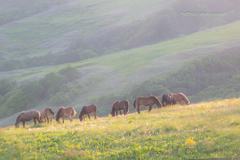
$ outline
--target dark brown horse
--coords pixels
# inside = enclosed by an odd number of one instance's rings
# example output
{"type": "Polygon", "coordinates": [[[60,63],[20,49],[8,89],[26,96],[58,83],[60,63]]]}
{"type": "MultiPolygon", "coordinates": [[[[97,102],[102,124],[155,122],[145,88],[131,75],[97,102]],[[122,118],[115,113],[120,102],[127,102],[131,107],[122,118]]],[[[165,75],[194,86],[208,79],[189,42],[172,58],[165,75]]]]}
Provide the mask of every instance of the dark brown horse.
{"type": "Polygon", "coordinates": [[[64,119],[65,117],[69,117],[71,123],[73,119],[73,118],[76,114],[76,112],[73,107],[69,107],[63,108],[65,107],[60,107],[57,113],[56,120],[59,124],[60,122],[60,118],[62,118],[64,124],[64,119]]]}
{"type": "Polygon", "coordinates": [[[167,107],[168,106],[170,105],[170,107],[173,103],[174,106],[176,103],[175,99],[169,94],[164,94],[162,97],[162,104],[164,108],[164,104],[165,102],[167,107]]]}
{"type": "Polygon", "coordinates": [[[140,115],[140,110],[141,106],[149,106],[149,113],[152,109],[152,107],[155,103],[156,104],[158,108],[162,107],[162,105],[158,98],[156,96],[152,95],[151,95],[147,97],[140,97],[136,99],[135,98],[134,105],[134,109],[139,111],[138,112],[140,115]]]}
{"type": "Polygon", "coordinates": [[[36,120],[38,120],[39,123],[43,122],[40,120],[40,112],[36,110],[32,110],[30,111],[22,111],[17,117],[15,123],[15,127],[19,127],[20,122],[24,123],[23,124],[24,129],[25,127],[25,122],[27,121],[31,121],[32,119],[34,120],[34,124],[36,124],[36,120]]]}
{"type": "Polygon", "coordinates": [[[50,121],[51,119],[51,123],[52,121],[52,116],[55,116],[55,114],[51,108],[46,108],[42,110],[41,113],[41,118],[42,122],[44,118],[44,122],[46,122],[46,118],[49,124],[49,115],[51,117],[50,121]]]}
{"type": "Polygon", "coordinates": [[[124,115],[127,115],[129,111],[129,101],[125,100],[121,100],[123,101],[115,101],[113,104],[111,114],[113,116],[117,115],[118,117],[118,111],[120,111],[121,116],[122,114],[122,112],[121,112],[123,109],[124,115]]]}
{"type": "Polygon", "coordinates": [[[172,93],[168,94],[171,95],[180,106],[183,99],[184,103],[185,101],[185,105],[189,105],[190,103],[190,102],[186,96],[182,93],[172,93]]]}
{"type": "Polygon", "coordinates": [[[95,119],[97,119],[97,115],[96,117],[97,111],[97,106],[93,104],[92,104],[88,106],[83,106],[83,107],[79,115],[80,123],[83,119],[84,118],[85,119],[84,115],[87,114],[89,119],[90,119],[90,115],[88,114],[93,113],[95,117],[95,119]]]}

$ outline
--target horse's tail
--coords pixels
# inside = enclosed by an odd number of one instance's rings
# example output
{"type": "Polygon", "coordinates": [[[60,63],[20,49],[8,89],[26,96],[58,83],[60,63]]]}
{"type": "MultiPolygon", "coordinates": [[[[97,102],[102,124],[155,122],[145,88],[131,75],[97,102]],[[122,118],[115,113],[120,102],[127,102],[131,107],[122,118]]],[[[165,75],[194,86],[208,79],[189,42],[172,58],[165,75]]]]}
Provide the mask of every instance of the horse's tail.
{"type": "Polygon", "coordinates": [[[49,108],[49,112],[53,115],[55,116],[55,114],[51,108],[49,108]]]}
{"type": "Polygon", "coordinates": [[[97,112],[97,105],[94,104],[95,108],[95,112],[97,112]]]}
{"type": "Polygon", "coordinates": [[[135,99],[134,104],[134,108],[136,111],[137,107],[136,109],[136,103],[137,99],[135,99]]]}
{"type": "Polygon", "coordinates": [[[59,108],[59,109],[56,116],[56,121],[58,122],[61,117],[61,113],[64,111],[64,107],[63,107],[59,108]]]}
{"type": "Polygon", "coordinates": [[[73,118],[76,114],[77,113],[74,109],[75,108],[71,108],[73,109],[73,114],[72,116],[73,118]]]}
{"type": "Polygon", "coordinates": [[[114,108],[115,102],[112,106],[112,110],[111,112],[112,116],[115,111],[115,106],[114,108]]]}
{"type": "Polygon", "coordinates": [[[181,95],[182,95],[182,97],[186,105],[190,104],[190,102],[188,98],[182,93],[178,93],[181,95]]]}
{"type": "Polygon", "coordinates": [[[128,114],[129,110],[129,101],[125,100],[126,110],[126,114],[128,114]]]}

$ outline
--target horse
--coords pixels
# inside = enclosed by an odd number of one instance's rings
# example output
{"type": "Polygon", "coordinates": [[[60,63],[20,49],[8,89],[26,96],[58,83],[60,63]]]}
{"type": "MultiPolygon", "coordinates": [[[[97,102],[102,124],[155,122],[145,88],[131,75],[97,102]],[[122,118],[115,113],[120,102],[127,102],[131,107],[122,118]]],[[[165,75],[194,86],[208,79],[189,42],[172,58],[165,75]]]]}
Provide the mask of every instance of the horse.
{"type": "Polygon", "coordinates": [[[96,120],[97,118],[96,114],[97,112],[97,106],[94,104],[92,104],[88,106],[83,106],[83,107],[79,115],[80,123],[83,119],[84,118],[85,119],[84,115],[87,114],[89,119],[90,119],[90,115],[88,114],[93,113],[95,117],[96,120]]]}
{"type": "Polygon", "coordinates": [[[139,111],[138,112],[140,115],[140,110],[141,106],[149,106],[149,113],[152,109],[152,107],[155,103],[159,109],[160,107],[161,109],[162,105],[161,102],[159,100],[156,96],[152,95],[151,95],[147,97],[140,97],[136,99],[135,100],[133,106],[134,104],[134,109],[139,111]]]}
{"type": "Polygon", "coordinates": [[[34,120],[34,124],[36,124],[36,121],[37,119],[40,124],[42,122],[40,118],[40,112],[36,110],[33,110],[29,111],[22,111],[17,117],[15,123],[15,127],[18,128],[21,121],[23,124],[23,128],[25,128],[25,122],[27,121],[31,121],[32,119],[34,120]]]}
{"type": "Polygon", "coordinates": [[[115,101],[113,104],[111,114],[114,118],[115,114],[115,112],[118,117],[118,112],[119,110],[121,115],[122,115],[122,111],[121,113],[122,109],[124,111],[124,115],[127,115],[129,111],[129,101],[125,100],[121,100],[123,101],[115,101]]]}
{"type": "Polygon", "coordinates": [[[169,94],[164,94],[162,97],[162,103],[164,107],[164,103],[165,101],[167,107],[168,106],[170,105],[170,107],[173,103],[173,105],[177,103],[176,102],[174,98],[169,94]]]}
{"type": "Polygon", "coordinates": [[[183,101],[184,101],[186,105],[189,105],[190,103],[189,99],[182,93],[171,93],[168,95],[171,95],[180,106],[183,99],[183,101]]]}
{"type": "Polygon", "coordinates": [[[76,112],[73,107],[69,107],[63,108],[65,107],[60,107],[57,113],[56,118],[56,122],[60,123],[60,118],[62,118],[64,124],[64,119],[65,117],[69,117],[71,123],[72,122],[73,118],[76,114],[76,112]]]}
{"type": "Polygon", "coordinates": [[[40,117],[43,122],[43,118],[45,123],[46,123],[46,118],[47,120],[49,125],[49,117],[50,115],[51,117],[51,121],[50,122],[52,122],[52,116],[55,116],[55,114],[51,108],[46,108],[42,110],[41,113],[41,117],[40,117]]]}

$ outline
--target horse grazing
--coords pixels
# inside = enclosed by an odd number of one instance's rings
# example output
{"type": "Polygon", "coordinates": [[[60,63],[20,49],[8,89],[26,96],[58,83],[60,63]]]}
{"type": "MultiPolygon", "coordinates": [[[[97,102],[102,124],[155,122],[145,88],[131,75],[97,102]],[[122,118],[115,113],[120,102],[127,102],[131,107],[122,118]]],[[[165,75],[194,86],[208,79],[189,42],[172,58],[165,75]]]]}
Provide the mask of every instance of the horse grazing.
{"type": "Polygon", "coordinates": [[[49,115],[51,117],[50,121],[51,120],[50,122],[52,122],[52,116],[55,116],[55,114],[51,108],[46,108],[42,110],[41,113],[41,118],[40,116],[42,122],[44,118],[44,122],[46,123],[46,118],[47,120],[49,125],[49,115]]]}
{"type": "Polygon", "coordinates": [[[125,100],[121,100],[123,101],[115,101],[113,104],[111,114],[114,118],[115,114],[115,112],[118,117],[118,112],[119,110],[121,115],[122,115],[122,111],[121,113],[122,109],[124,111],[124,115],[127,115],[129,111],[129,101],[125,100]]]}
{"type": "Polygon", "coordinates": [[[182,93],[172,93],[168,94],[171,95],[180,106],[183,99],[183,101],[184,101],[187,106],[188,104],[189,106],[190,102],[186,96],[182,93]]]}
{"type": "Polygon", "coordinates": [[[162,103],[164,107],[164,103],[165,101],[167,107],[168,106],[170,105],[170,107],[173,103],[173,105],[177,103],[176,102],[174,98],[169,94],[164,94],[162,97],[162,103]]]}
{"type": "Polygon", "coordinates": [[[162,107],[162,105],[158,98],[155,96],[151,95],[147,97],[140,97],[136,99],[135,98],[134,105],[134,109],[139,111],[138,112],[140,115],[140,110],[141,106],[149,106],[149,113],[152,109],[152,107],[155,103],[156,104],[158,108],[162,107]]]}
{"type": "Polygon", "coordinates": [[[20,122],[24,123],[23,124],[24,129],[25,127],[25,122],[27,121],[31,121],[32,119],[34,120],[34,124],[36,124],[36,120],[38,120],[39,123],[43,122],[40,120],[40,112],[36,110],[32,110],[30,111],[22,111],[17,117],[15,122],[15,126],[16,128],[19,127],[20,122]]]}
{"type": "Polygon", "coordinates": [[[57,113],[56,118],[56,120],[59,124],[60,122],[60,118],[62,118],[64,124],[64,119],[65,117],[69,117],[71,123],[73,119],[73,118],[76,114],[76,112],[73,107],[69,107],[63,108],[65,107],[60,107],[57,113]]]}
{"type": "Polygon", "coordinates": [[[83,106],[83,107],[79,115],[80,123],[83,119],[84,118],[85,119],[84,115],[87,114],[89,119],[90,119],[90,115],[88,114],[93,113],[95,115],[95,119],[97,119],[96,115],[97,111],[97,106],[94,104],[92,104],[88,106],[83,106]]]}

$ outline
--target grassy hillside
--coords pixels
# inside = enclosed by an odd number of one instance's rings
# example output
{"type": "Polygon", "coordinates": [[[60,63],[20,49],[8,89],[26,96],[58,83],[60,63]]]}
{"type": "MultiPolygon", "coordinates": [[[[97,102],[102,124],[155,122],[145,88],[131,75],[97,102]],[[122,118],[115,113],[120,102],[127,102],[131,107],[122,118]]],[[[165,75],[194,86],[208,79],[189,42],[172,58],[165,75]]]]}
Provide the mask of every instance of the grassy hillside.
{"type": "MultiPolygon", "coordinates": [[[[76,67],[80,74],[80,78],[74,80],[70,82],[64,81],[60,82],[61,86],[57,87],[59,89],[48,93],[48,95],[38,96],[33,99],[27,88],[25,90],[26,96],[20,91],[24,90],[24,83],[34,81],[40,81],[48,74],[58,71],[69,64],[65,65],[42,67],[30,69],[20,70],[9,72],[3,72],[2,77],[13,77],[17,81],[19,86],[14,88],[12,91],[5,95],[0,96],[1,112],[2,116],[12,116],[6,119],[2,119],[0,125],[3,126],[12,124],[18,111],[33,108],[40,110],[45,107],[53,107],[56,111],[60,105],[71,105],[79,111],[81,107],[90,103],[96,103],[96,105],[104,108],[99,110],[100,116],[105,116],[108,114],[104,109],[110,107],[115,100],[120,99],[129,99],[131,100],[144,95],[153,94],[161,98],[162,94],[170,92],[182,92],[190,97],[190,101],[197,102],[204,100],[208,101],[217,98],[230,98],[239,96],[237,75],[232,76],[232,71],[238,67],[238,62],[232,64],[232,60],[238,60],[238,58],[233,56],[238,55],[239,49],[239,37],[238,35],[240,22],[237,22],[232,24],[209,30],[186,36],[149,46],[115,53],[78,62],[71,63],[71,66],[76,67]],[[208,75],[201,82],[197,76],[194,83],[190,82],[191,78],[186,79],[181,72],[185,72],[194,78],[195,69],[203,76],[202,72],[207,73],[205,68],[193,68],[190,75],[187,68],[192,65],[183,65],[187,62],[197,63],[206,66],[205,60],[196,61],[196,55],[199,57],[212,55],[218,58],[219,63],[211,63],[209,60],[207,65],[215,65],[214,75],[208,75]],[[225,56],[224,62],[235,66],[228,67],[228,73],[216,69],[222,61],[221,58],[225,56]],[[170,78],[173,76],[180,77],[181,82],[167,84],[161,80],[163,79],[172,81],[177,78],[170,78]],[[145,89],[144,85],[149,83],[143,83],[143,82],[151,79],[149,88],[145,89]],[[219,77],[228,78],[228,82],[226,81],[217,82],[219,77]],[[78,85],[77,92],[72,89],[78,85]],[[24,103],[17,100],[24,98],[24,103]],[[58,98],[62,99],[57,103],[55,103],[58,98]],[[186,85],[187,83],[191,84],[192,88],[186,85]],[[171,73],[172,76],[168,77],[167,74],[171,73]],[[214,82],[210,77],[215,77],[214,82]],[[141,87],[141,91],[135,89],[141,87]],[[15,111],[13,106],[17,107],[15,111]],[[207,83],[211,81],[215,83],[207,83]],[[16,106],[13,104],[21,104],[16,106]],[[142,83],[144,84],[135,86],[142,83]],[[204,81],[204,87],[202,84],[204,81]]],[[[46,88],[53,88],[51,86],[46,88]]]]}
{"type": "MultiPolygon", "coordinates": [[[[240,3],[236,1],[224,2],[225,6],[217,1],[211,2],[217,4],[213,5],[207,1],[192,1],[190,5],[187,1],[179,2],[175,0],[153,0],[149,1],[145,0],[140,3],[136,0],[115,2],[108,0],[96,1],[66,0],[54,1],[56,0],[37,2],[30,2],[26,0],[14,3],[3,0],[5,5],[1,6],[2,12],[0,12],[0,32],[0,43],[1,59],[16,59],[21,60],[26,58],[41,57],[41,62],[36,63],[34,67],[41,66],[78,61],[83,59],[75,57],[81,55],[86,50],[91,50],[99,55],[108,54],[118,51],[125,50],[152,44],[197,32],[198,31],[230,23],[239,20],[239,13],[238,8],[240,3]],[[185,11],[208,12],[225,12],[224,16],[211,17],[207,16],[185,16],[180,13],[185,11]],[[47,62],[42,56],[48,53],[55,54],[51,62],[47,62]],[[70,59],[62,61],[64,55],[70,59]]],[[[25,62],[24,64],[12,69],[33,67],[25,62]]]]}
{"type": "Polygon", "coordinates": [[[239,143],[240,121],[239,115],[240,111],[240,99],[228,99],[210,102],[206,102],[184,106],[173,106],[160,109],[153,109],[149,114],[146,110],[139,115],[135,113],[126,116],[112,117],[111,116],[99,118],[96,120],[87,120],[80,123],[77,118],[71,123],[67,120],[62,124],[56,124],[55,119],[51,125],[44,124],[27,125],[26,129],[10,127],[0,129],[0,138],[1,142],[0,147],[0,154],[2,158],[7,159],[101,159],[178,159],[223,158],[230,158],[239,157],[240,153],[239,143]]]}

